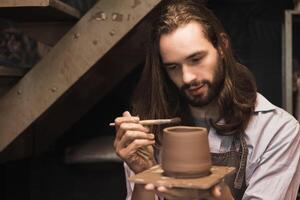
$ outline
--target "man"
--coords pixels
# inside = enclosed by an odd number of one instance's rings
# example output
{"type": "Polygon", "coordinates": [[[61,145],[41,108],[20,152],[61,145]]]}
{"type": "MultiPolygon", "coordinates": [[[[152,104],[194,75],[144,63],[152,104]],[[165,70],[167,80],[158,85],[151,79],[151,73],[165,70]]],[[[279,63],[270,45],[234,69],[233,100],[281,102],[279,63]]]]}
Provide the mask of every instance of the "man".
{"type": "Polygon", "coordinates": [[[214,187],[209,191],[194,190],[160,187],[156,188],[152,185],[134,185],[127,182],[128,195],[126,199],[154,199],[156,195],[169,199],[238,199],[289,200],[296,199],[300,178],[300,141],[299,124],[293,117],[283,110],[273,105],[262,96],[256,92],[256,85],[250,72],[235,60],[231,48],[229,38],[220,23],[210,11],[200,4],[189,0],[173,0],[163,7],[158,17],[154,22],[145,68],[133,99],[133,106],[132,113],[140,117],[133,116],[128,112],[124,112],[123,116],[115,119],[117,133],[114,144],[116,152],[124,162],[127,177],[145,170],[160,162],[160,153],[162,127],[145,127],[138,123],[140,119],[168,118],[178,116],[182,117],[184,125],[205,126],[209,131],[209,142],[213,165],[221,165],[234,166],[237,170],[236,174],[214,187]]]}

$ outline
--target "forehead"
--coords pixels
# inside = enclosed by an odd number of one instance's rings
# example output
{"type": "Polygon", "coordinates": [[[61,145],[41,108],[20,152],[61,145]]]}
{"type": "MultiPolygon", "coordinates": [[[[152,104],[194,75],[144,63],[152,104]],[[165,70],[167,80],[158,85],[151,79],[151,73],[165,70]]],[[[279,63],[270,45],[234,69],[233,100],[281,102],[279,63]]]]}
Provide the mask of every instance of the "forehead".
{"type": "Polygon", "coordinates": [[[206,37],[206,30],[203,24],[199,21],[195,19],[190,20],[185,22],[177,22],[179,23],[174,22],[174,24],[170,27],[165,29],[165,33],[163,30],[161,33],[161,37],[166,35],[170,35],[175,33],[180,34],[184,33],[186,30],[186,32],[197,31],[199,34],[201,31],[201,36],[206,37]]]}
{"type": "Polygon", "coordinates": [[[206,51],[212,48],[214,48],[210,41],[208,40],[202,25],[199,22],[193,21],[179,27],[173,31],[169,33],[163,34],[160,38],[159,43],[160,53],[163,59],[175,59],[175,58],[179,59],[195,52],[202,51],[206,51]]]}

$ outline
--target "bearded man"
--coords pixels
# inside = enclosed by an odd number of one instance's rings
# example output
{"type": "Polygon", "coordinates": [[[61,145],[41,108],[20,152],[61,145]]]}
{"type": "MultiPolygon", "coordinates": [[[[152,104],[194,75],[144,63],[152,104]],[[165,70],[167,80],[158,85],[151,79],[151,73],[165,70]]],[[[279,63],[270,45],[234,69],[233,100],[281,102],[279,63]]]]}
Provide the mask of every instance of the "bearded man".
{"type": "Polygon", "coordinates": [[[257,91],[254,79],[250,71],[244,66],[237,62],[232,51],[229,37],[221,24],[211,11],[196,1],[184,0],[172,0],[163,6],[158,16],[154,21],[145,67],[139,84],[134,95],[131,114],[127,111],[122,116],[115,119],[116,127],[116,136],[114,144],[116,152],[123,161],[127,177],[145,170],[160,162],[160,155],[162,127],[145,127],[139,123],[140,119],[170,118],[180,116],[184,125],[203,126],[209,130],[208,138],[213,164],[218,165],[233,166],[237,169],[235,174],[224,183],[218,184],[209,191],[161,187],[157,188],[150,184],[146,185],[134,185],[127,182],[127,199],[153,199],[157,198],[174,199],[237,199],[289,200],[296,199],[300,178],[300,142],[299,123],[288,113],[272,104],[257,91]],[[148,151],[150,158],[146,159],[138,153],[141,148],[148,151]]]}

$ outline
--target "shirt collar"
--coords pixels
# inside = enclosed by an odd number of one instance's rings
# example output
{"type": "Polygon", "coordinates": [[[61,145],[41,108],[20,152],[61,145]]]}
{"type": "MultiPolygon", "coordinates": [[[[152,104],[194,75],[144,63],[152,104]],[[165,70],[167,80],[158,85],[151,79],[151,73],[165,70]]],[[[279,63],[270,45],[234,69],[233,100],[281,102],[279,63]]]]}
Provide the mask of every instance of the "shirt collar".
{"type": "Polygon", "coordinates": [[[271,103],[263,96],[259,93],[257,93],[257,97],[256,104],[254,111],[255,112],[271,111],[276,109],[276,106],[271,103]]]}

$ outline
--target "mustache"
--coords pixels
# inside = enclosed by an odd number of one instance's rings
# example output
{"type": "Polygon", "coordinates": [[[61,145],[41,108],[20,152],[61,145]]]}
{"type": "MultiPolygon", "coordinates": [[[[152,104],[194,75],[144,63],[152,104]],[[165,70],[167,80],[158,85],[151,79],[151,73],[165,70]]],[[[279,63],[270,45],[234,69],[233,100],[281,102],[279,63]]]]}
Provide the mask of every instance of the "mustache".
{"type": "Polygon", "coordinates": [[[181,89],[182,91],[190,89],[194,87],[198,87],[202,85],[206,85],[205,84],[209,86],[211,85],[209,81],[208,80],[204,80],[200,81],[194,80],[196,81],[193,81],[190,83],[182,85],[181,89]]]}

